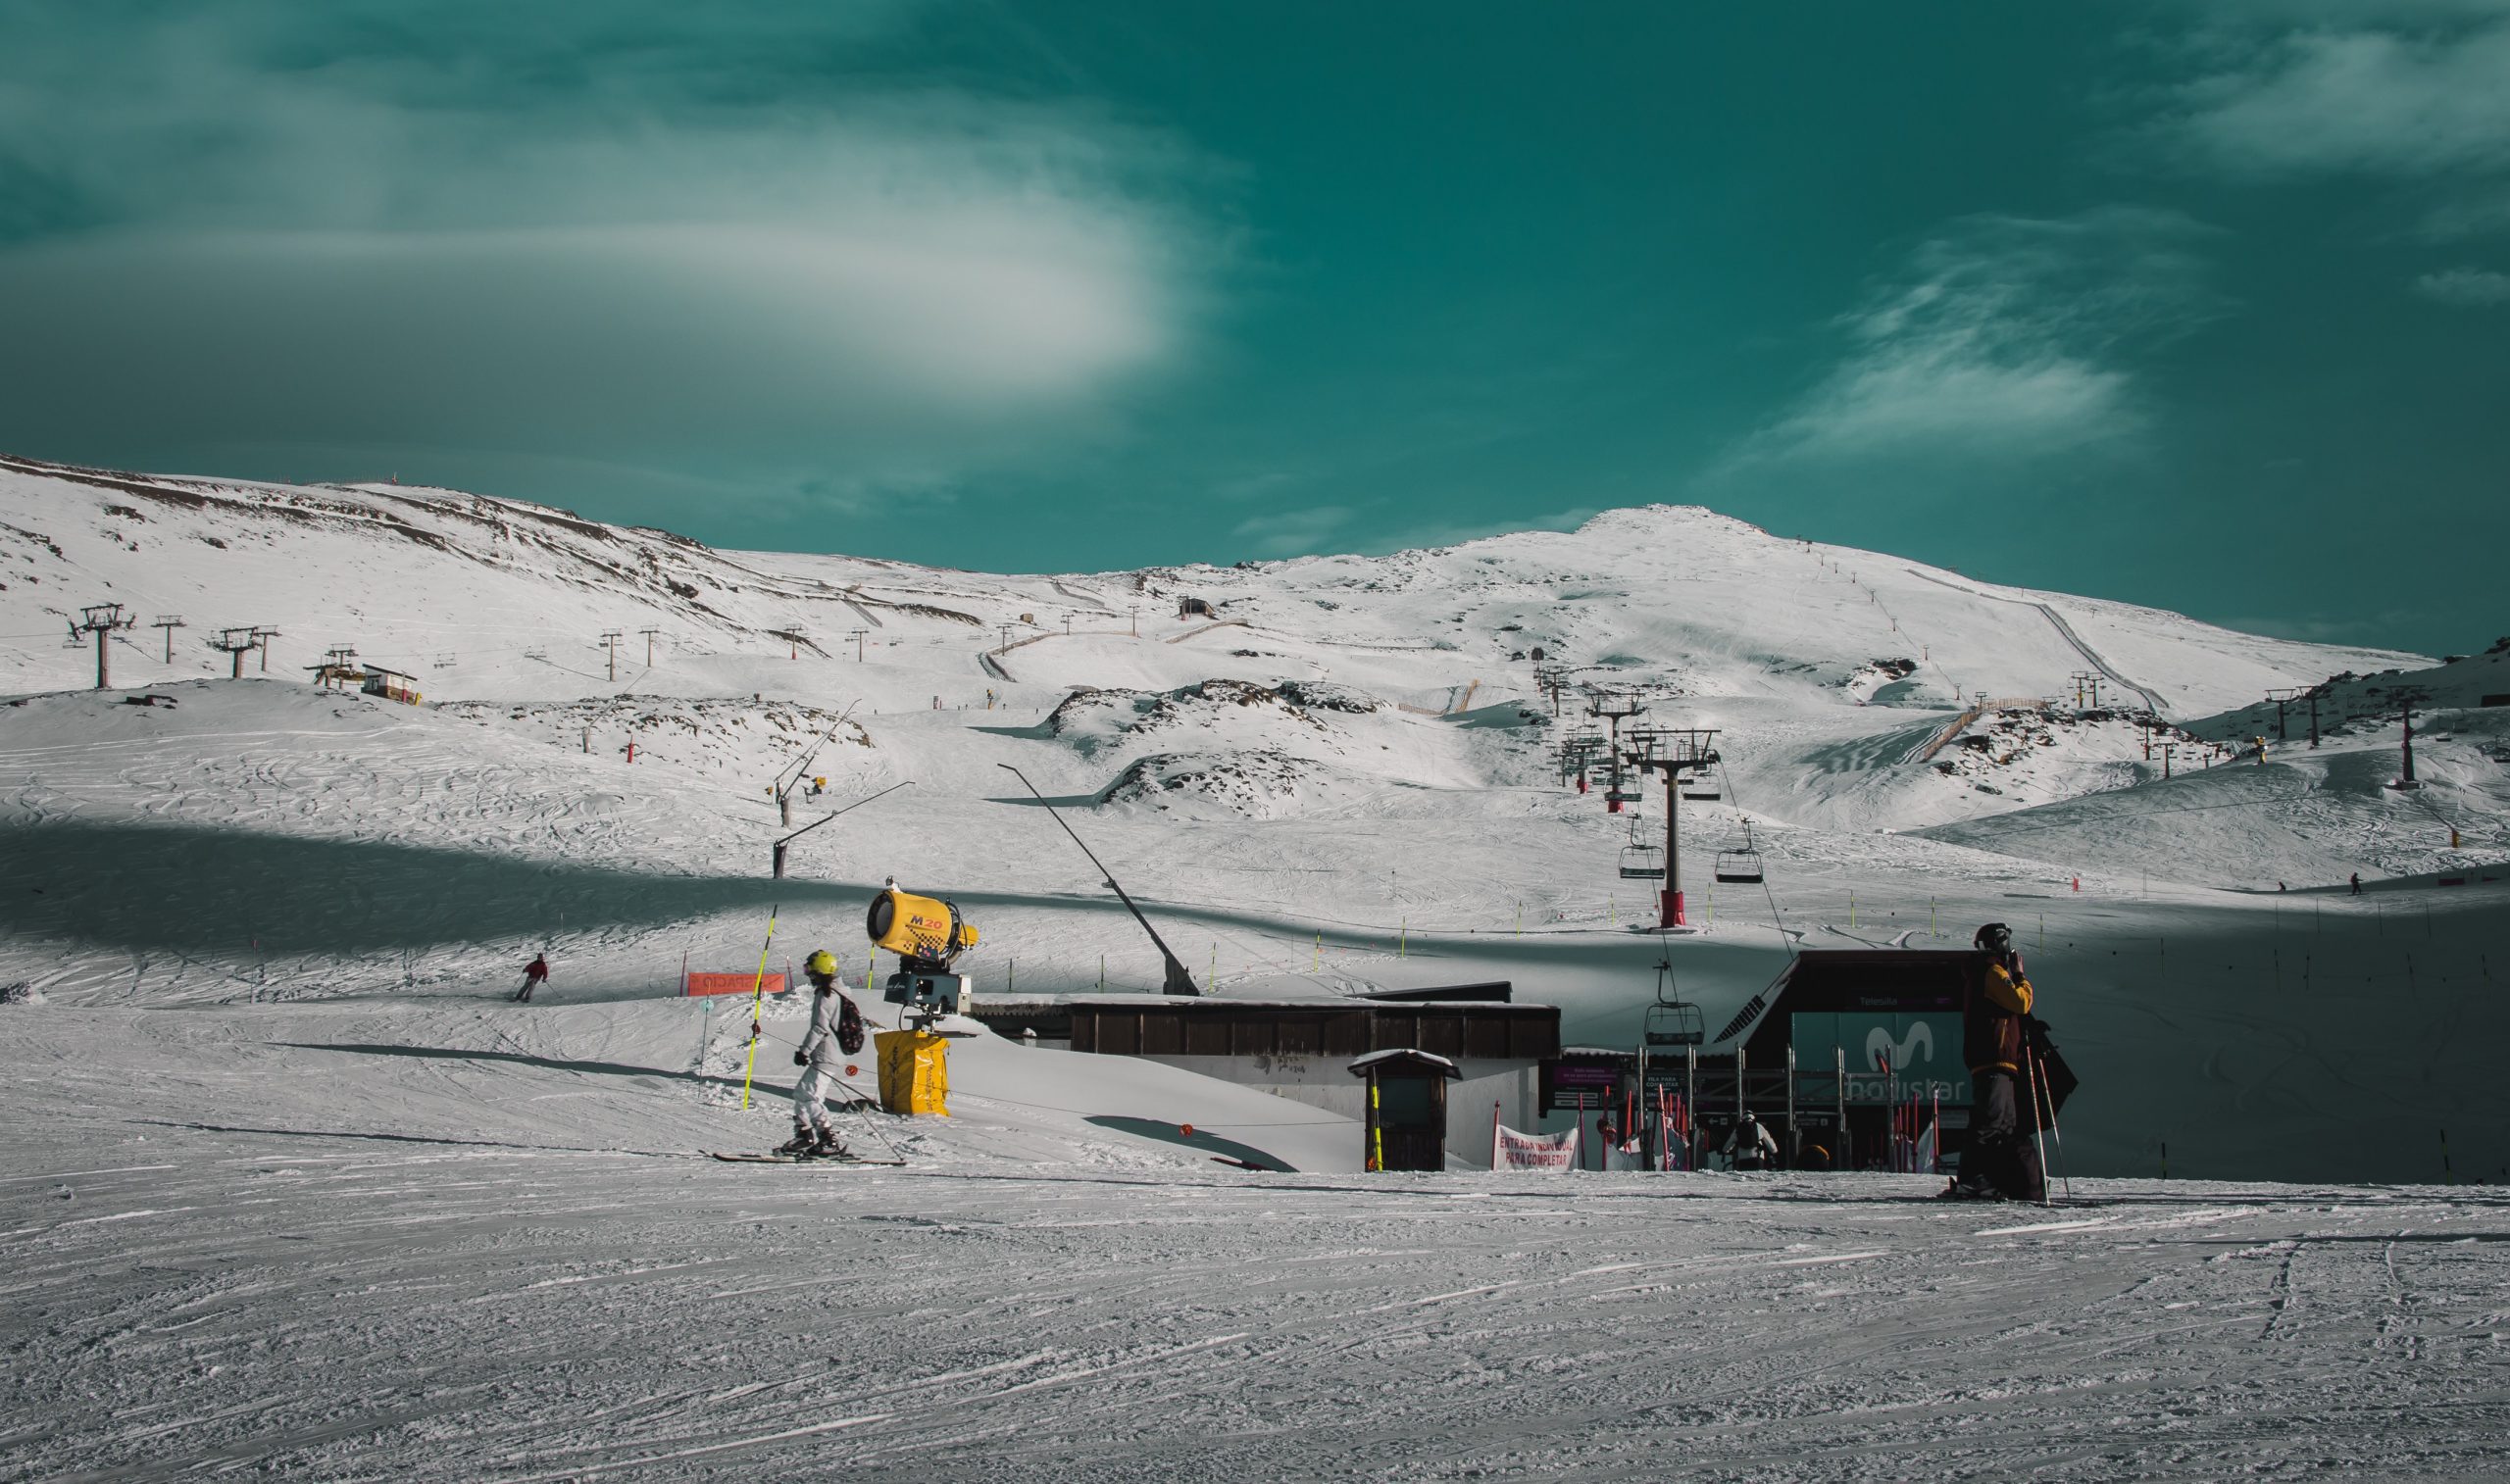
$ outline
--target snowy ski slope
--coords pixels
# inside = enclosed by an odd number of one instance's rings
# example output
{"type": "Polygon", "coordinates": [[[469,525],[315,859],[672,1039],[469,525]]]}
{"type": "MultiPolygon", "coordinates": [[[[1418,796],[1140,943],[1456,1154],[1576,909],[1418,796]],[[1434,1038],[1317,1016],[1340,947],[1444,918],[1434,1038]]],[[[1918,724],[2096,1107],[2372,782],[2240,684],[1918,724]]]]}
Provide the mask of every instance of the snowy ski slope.
{"type": "Polygon", "coordinates": [[[2165,613],[1996,584],[1663,506],[1435,551],[1134,572],[989,575],[841,556],[735,553],[463,492],[144,476],[0,459],[0,977],[30,999],[0,1006],[10,1387],[0,1476],[145,1478],[235,1469],[319,1478],[1557,1476],[2213,1478],[2235,1472],[2496,1477],[2504,1470],[2503,1205],[2458,1179],[2510,1180],[2510,1132],[2492,1068],[2510,1024],[2489,962],[2510,890],[2499,650],[2450,664],[2233,634],[2165,613]],[[1158,960],[1006,764],[1059,802],[1209,989],[1272,997],[1508,977],[1581,1044],[1629,1045],[1664,956],[1716,1026],[1804,946],[1960,944],[1979,920],[2011,922],[2084,1088],[2067,1110],[2065,1210],[1945,1208],[1923,1177],[1362,1176],[1353,1122],[1151,1063],[956,1042],[950,1119],[839,1113],[857,1147],[905,1155],[901,1170],[728,1166],[703,1156],[780,1138],[801,1006],[769,1003],[753,1059],[746,1004],[673,999],[681,966],[747,971],[776,910],[775,967],[825,945],[862,979],[861,906],[884,877],[957,900],[980,927],[979,993],[1153,989],[1158,960]],[[1574,726],[1532,683],[1537,646],[1586,683],[1644,692],[1659,722],[1721,727],[1726,797],[1683,806],[1683,873],[1698,933],[1651,937],[1649,884],[1616,873],[1633,825],[1562,784],[1550,749],[1574,726]],[[2324,739],[2240,758],[2264,692],[2344,673],[2324,739]],[[809,757],[792,822],[907,784],[794,844],[790,878],[769,879],[773,780],[809,757]],[[334,646],[416,677],[417,708],[310,683],[334,646]],[[2069,674],[2085,669],[2184,750],[2167,782],[2129,712],[2076,716],[2069,674]],[[65,621],[103,602],[128,609],[105,693],[65,621]],[[1765,890],[1708,879],[1748,816],[1769,864],[1765,890]],[[2394,700],[2418,691],[2418,791],[2396,791],[2394,700]],[[276,628],[236,682],[204,636],[276,628]],[[557,972],[535,1005],[507,1004],[525,960],[546,949],[557,972]]]}
{"type": "MultiPolygon", "coordinates": [[[[2465,1103],[2491,1010],[2489,950],[2509,849],[2500,711],[2475,708],[2501,655],[2378,679],[2421,661],[2234,634],[2151,610],[1993,585],[1894,559],[1782,539],[1703,511],[1657,507],[1433,551],[1144,572],[998,576],[845,557],[730,553],[493,497],[383,487],[295,488],[73,470],[13,459],[0,473],[0,663],[21,699],[0,711],[0,767],[9,773],[6,965],[55,1004],[130,1006],[477,997],[537,950],[553,952],[556,999],[624,1004],[667,992],[682,965],[744,967],[776,903],[791,957],[827,945],[861,974],[860,903],[885,877],[960,900],[987,934],[970,966],[986,992],[1153,988],[1157,958],[1003,764],[1062,802],[1210,989],[1269,996],[1503,977],[1563,1009],[1573,1042],[1626,1043],[1654,985],[1651,886],[1617,875],[1634,824],[1562,786],[1548,749],[1570,727],[1531,683],[1537,646],[1590,683],[1642,691],[1657,721],[1721,727],[1726,797],[1684,806],[1684,878],[1702,933],[1671,944],[1678,978],[1717,1023],[1773,976],[1792,943],[1958,942],[1988,917],[2015,922],[2072,1048],[2098,1048],[2081,1144],[2090,1169],[2145,1173],[2165,1141],[2211,1174],[2362,1178],[2395,1172],[2396,1127],[2503,1131],[2498,1110],[2465,1103]],[[2258,695],[2352,670],[2324,748],[2276,745],[2263,766],[2195,739],[2245,737],[2258,695]],[[2090,648],[2101,670],[2160,697],[2184,757],[2167,782],[2127,713],[2075,719],[2070,688],[2090,648]],[[115,692],[92,693],[92,652],[63,645],[64,617],[100,600],[185,618],[170,665],[149,627],[114,636],[115,692]],[[766,786],[823,736],[794,822],[898,783],[910,785],[795,843],[791,880],[765,879],[778,816],[766,786]],[[336,645],[418,677],[421,707],[315,688],[306,670],[336,645]],[[2369,713],[2409,682],[2441,704],[2421,721],[2423,791],[2391,791],[2396,728],[2369,713]],[[1770,868],[1767,888],[1718,887],[1704,869],[1750,816],[1770,868]],[[235,683],[199,633],[254,623],[279,631],[235,683]],[[1957,709],[1978,694],[2059,696],[2057,712],[1957,709]],[[2258,1055],[2296,1038],[2346,1057],[2258,1055]],[[2384,999],[2374,1033],[2356,1031],[2363,995],[2384,999]],[[2358,869],[2371,896],[2324,894],[2358,869]]],[[[1650,798],[1633,827],[1654,839],[1662,802],[1650,798]]]]}

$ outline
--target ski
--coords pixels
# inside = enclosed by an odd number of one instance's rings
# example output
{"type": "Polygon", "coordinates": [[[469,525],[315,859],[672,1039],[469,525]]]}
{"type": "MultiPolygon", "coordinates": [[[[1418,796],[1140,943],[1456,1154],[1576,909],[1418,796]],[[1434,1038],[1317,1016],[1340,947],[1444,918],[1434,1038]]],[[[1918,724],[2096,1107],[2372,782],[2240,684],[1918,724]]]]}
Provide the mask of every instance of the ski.
{"type": "Polygon", "coordinates": [[[818,1163],[901,1167],[908,1162],[902,1160],[870,1159],[851,1155],[787,1155],[773,1153],[710,1152],[712,1158],[727,1162],[818,1163]]]}

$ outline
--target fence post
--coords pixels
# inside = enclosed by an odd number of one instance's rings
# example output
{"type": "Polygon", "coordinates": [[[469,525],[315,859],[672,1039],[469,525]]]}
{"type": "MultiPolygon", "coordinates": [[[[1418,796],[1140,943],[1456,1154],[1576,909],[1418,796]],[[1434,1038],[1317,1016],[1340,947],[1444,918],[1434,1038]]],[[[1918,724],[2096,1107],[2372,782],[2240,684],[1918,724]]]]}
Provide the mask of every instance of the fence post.
{"type": "Polygon", "coordinates": [[[1834,1154],[1834,1169],[1848,1169],[1854,1167],[1849,1159],[1849,1149],[1844,1053],[1843,1048],[1834,1047],[1834,1088],[1837,1122],[1836,1137],[1837,1148],[1834,1154]]]}
{"type": "Polygon", "coordinates": [[[1796,1057],[1791,1038],[1786,1051],[1785,1077],[1785,1113],[1788,1135],[1787,1162],[1790,1169],[1799,1162],[1800,1145],[1795,1107],[1796,1057]]]}

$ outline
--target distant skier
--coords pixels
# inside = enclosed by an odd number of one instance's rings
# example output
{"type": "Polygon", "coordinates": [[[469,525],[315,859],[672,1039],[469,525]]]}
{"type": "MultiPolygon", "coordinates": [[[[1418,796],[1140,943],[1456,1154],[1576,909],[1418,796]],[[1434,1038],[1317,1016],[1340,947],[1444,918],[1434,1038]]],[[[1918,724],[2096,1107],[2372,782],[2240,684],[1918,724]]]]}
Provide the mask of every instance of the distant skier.
{"type": "Polygon", "coordinates": [[[837,962],[827,950],[818,950],[809,955],[803,967],[815,990],[810,1029],[794,1056],[795,1065],[807,1068],[795,1087],[794,1138],[777,1151],[784,1155],[842,1158],[850,1154],[830,1122],[825,1100],[833,1089],[842,1056],[861,1050],[864,1033],[858,1011],[836,985],[837,962]]]}
{"type": "Polygon", "coordinates": [[[528,1003],[534,990],[546,981],[549,975],[549,967],[543,955],[537,955],[525,968],[524,983],[514,998],[517,1003],[528,1003]]]}
{"type": "Polygon", "coordinates": [[[1724,1149],[1732,1169],[1739,1171],[1768,1169],[1775,1166],[1779,1151],[1778,1145],[1766,1127],[1747,1112],[1733,1129],[1724,1149]]]}
{"type": "Polygon", "coordinates": [[[2357,896],[2362,895],[2361,880],[2358,872],[2352,872],[2349,879],[2350,889],[2350,895],[2357,896]]]}
{"type": "Polygon", "coordinates": [[[1965,1058],[1973,1078],[1974,1095],[1970,1146],[1962,1159],[1960,1177],[1946,1195],[2038,1201],[2044,1197],[2044,1179],[2033,1139],[2037,1126],[2035,1106],[2026,1122],[2023,1069],[2029,1058],[2028,1023],[2035,998],[2004,923],[1987,923],[1976,931],[1975,946],[1992,956],[1984,970],[1983,989],[1965,1016],[1965,1058]]]}

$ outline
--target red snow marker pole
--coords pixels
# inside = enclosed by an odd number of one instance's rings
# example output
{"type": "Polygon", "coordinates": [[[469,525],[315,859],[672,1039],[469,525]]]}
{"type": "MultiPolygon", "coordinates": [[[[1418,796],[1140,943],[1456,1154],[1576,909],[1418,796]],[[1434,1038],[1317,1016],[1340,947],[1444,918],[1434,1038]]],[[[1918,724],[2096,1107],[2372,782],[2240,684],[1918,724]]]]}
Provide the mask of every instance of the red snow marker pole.
{"type": "Polygon", "coordinates": [[[1491,1159],[1491,1168],[1494,1172],[1500,1168],[1500,1137],[1502,1103],[1494,1099],[1493,1112],[1493,1141],[1491,1159]]]}

